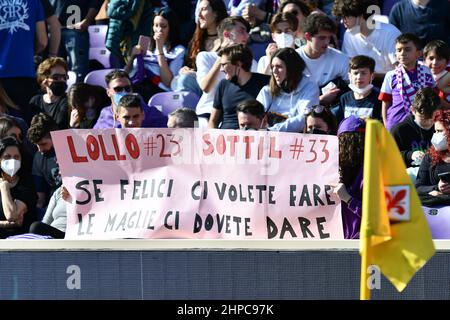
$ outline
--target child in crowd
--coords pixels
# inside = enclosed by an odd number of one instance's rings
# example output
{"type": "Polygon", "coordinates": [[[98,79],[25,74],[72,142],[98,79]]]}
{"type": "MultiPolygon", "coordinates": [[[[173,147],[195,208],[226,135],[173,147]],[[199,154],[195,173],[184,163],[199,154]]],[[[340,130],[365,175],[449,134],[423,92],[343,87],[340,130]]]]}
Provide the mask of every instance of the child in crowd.
{"type": "Polygon", "coordinates": [[[370,57],[361,55],[352,58],[349,63],[349,76],[350,82],[349,87],[351,91],[347,92],[340,97],[339,104],[332,109],[339,123],[345,118],[349,117],[351,115],[362,118],[373,118],[381,120],[381,103],[378,99],[379,89],[373,87],[372,82],[374,78],[375,60],[370,57]]]}
{"type": "Polygon", "coordinates": [[[407,167],[416,166],[420,165],[422,159],[425,155],[427,150],[431,145],[431,140],[434,133],[434,122],[433,117],[435,112],[439,106],[439,98],[433,88],[423,88],[418,90],[411,108],[412,114],[405,119],[405,120],[393,127],[391,132],[397,144],[407,167]]]}
{"type": "MultiPolygon", "coordinates": [[[[425,63],[430,69],[437,84],[450,70],[449,61],[450,63],[450,46],[441,40],[435,40],[430,42],[425,46],[423,54],[425,63]]],[[[450,108],[450,94],[440,91],[439,95],[441,99],[441,106],[446,108],[450,108]]]]}
{"type": "Polygon", "coordinates": [[[379,98],[382,102],[382,115],[384,124],[389,131],[394,125],[404,120],[410,113],[410,109],[416,93],[420,88],[431,87],[436,85],[430,70],[425,65],[416,63],[421,55],[421,44],[420,40],[416,35],[407,33],[399,36],[396,40],[396,57],[399,64],[394,70],[388,72],[384,79],[379,98]]]}

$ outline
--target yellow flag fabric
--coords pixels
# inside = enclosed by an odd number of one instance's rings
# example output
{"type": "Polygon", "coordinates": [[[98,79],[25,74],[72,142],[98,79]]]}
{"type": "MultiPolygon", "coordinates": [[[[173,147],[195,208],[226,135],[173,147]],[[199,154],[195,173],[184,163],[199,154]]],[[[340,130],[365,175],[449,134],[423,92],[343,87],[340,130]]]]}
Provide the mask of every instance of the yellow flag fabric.
{"type": "Polygon", "coordinates": [[[364,163],[363,206],[360,236],[360,255],[366,255],[369,264],[378,266],[383,273],[399,291],[403,291],[414,274],[436,253],[430,230],[423,211],[420,200],[413,184],[407,173],[406,168],[395,141],[381,123],[375,120],[366,120],[366,129],[364,163]],[[397,206],[394,202],[399,203],[399,198],[404,197],[406,191],[399,191],[394,195],[385,192],[393,187],[398,189],[408,189],[409,185],[409,199],[404,199],[403,204],[397,206]],[[409,221],[394,221],[389,218],[389,213],[409,214],[409,221]]]}

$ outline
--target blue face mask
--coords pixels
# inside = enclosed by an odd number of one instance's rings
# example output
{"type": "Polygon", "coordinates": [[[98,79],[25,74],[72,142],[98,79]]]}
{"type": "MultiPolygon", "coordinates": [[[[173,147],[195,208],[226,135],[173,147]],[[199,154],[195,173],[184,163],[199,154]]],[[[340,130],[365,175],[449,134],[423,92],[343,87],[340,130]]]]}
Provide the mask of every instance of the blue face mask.
{"type": "Polygon", "coordinates": [[[119,93],[114,93],[113,96],[113,100],[116,106],[118,106],[122,97],[129,94],[130,93],[124,92],[117,92],[119,93]]]}

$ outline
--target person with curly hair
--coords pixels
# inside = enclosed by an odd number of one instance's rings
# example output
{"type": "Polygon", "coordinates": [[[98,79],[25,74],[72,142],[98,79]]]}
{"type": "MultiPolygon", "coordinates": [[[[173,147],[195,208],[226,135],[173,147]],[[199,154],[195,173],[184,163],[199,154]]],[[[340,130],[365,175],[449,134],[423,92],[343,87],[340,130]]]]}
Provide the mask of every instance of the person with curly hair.
{"type": "Polygon", "coordinates": [[[434,118],[435,132],[431,140],[432,146],[428,149],[428,153],[423,159],[419,169],[415,185],[419,195],[422,198],[429,198],[428,196],[438,197],[443,200],[441,204],[450,204],[450,181],[442,174],[450,173],[450,145],[448,137],[450,136],[450,110],[439,110],[435,113],[434,118]]]}
{"type": "Polygon", "coordinates": [[[340,182],[336,184],[330,184],[334,189],[334,193],[338,196],[341,201],[341,206],[344,234],[345,239],[358,239],[360,230],[362,207],[363,168],[364,160],[365,121],[352,115],[341,122],[338,130],[339,148],[339,168],[340,182]]]}

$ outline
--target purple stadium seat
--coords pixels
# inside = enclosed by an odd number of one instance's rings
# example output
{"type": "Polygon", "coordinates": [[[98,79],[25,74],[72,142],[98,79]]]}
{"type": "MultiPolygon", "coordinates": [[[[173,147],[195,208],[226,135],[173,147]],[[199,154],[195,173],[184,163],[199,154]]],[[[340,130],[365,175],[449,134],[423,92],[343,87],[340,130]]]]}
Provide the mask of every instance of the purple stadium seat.
{"type": "Polygon", "coordinates": [[[105,68],[109,68],[111,67],[110,58],[111,54],[109,50],[103,47],[104,48],[92,48],[92,46],[89,50],[89,60],[95,60],[99,62],[105,68]]]}
{"type": "Polygon", "coordinates": [[[164,92],[158,93],[152,96],[148,102],[148,105],[153,106],[160,110],[164,115],[167,115],[176,109],[184,107],[189,108],[195,110],[197,104],[200,98],[195,94],[191,92],[183,91],[178,92],[164,92]]]}
{"type": "Polygon", "coordinates": [[[106,25],[93,25],[88,27],[89,36],[90,48],[105,48],[106,34],[107,34],[108,26],[106,25]]]}
{"type": "Polygon", "coordinates": [[[107,88],[107,86],[105,80],[105,76],[110,72],[116,69],[104,69],[102,70],[96,70],[91,72],[87,74],[84,80],[85,83],[89,84],[103,86],[101,87],[107,88]]]}

